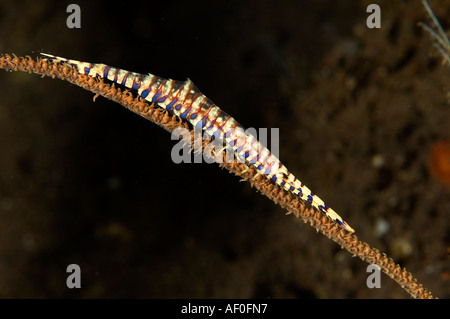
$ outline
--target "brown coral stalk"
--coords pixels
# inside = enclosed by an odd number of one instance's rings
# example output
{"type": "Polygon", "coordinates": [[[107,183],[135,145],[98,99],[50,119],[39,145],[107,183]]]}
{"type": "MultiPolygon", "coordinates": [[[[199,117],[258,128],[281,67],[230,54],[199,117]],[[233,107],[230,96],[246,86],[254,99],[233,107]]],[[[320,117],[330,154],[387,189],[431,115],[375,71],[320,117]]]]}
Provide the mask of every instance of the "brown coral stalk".
{"type": "MultiPolygon", "coordinates": [[[[406,269],[401,267],[385,254],[358,239],[357,235],[347,233],[320,212],[306,205],[302,201],[288,193],[281,187],[260,176],[254,168],[250,168],[245,164],[235,162],[229,163],[225,161],[220,165],[247,181],[264,195],[287,210],[288,214],[293,213],[296,217],[301,219],[354,255],[368,263],[378,265],[382,271],[394,280],[407,292],[414,298],[433,298],[431,292],[424,288],[406,269]]],[[[35,60],[30,57],[19,57],[6,54],[0,57],[0,67],[8,71],[21,71],[38,74],[68,81],[96,94],[94,99],[99,95],[103,96],[120,104],[132,111],[157,124],[170,132],[179,127],[189,128],[187,124],[159,107],[148,103],[140,97],[134,97],[129,90],[122,90],[104,82],[101,78],[95,78],[78,73],[75,69],[69,66],[57,63],[51,63],[46,60],[39,59],[35,60]]],[[[210,141],[203,141],[205,147],[210,141]]]]}

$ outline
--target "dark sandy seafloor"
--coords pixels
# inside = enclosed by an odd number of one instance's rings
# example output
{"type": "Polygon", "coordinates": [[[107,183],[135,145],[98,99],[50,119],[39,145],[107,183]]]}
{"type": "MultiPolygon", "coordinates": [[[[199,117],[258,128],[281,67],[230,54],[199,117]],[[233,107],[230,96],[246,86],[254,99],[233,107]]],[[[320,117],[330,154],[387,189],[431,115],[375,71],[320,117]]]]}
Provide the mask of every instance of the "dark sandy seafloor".
{"type": "MultiPolygon", "coordinates": [[[[450,239],[449,152],[430,150],[450,140],[450,67],[444,64],[429,35],[416,24],[421,21],[431,24],[419,1],[233,1],[207,4],[181,1],[133,4],[109,2],[81,2],[81,29],[66,28],[66,1],[0,1],[0,52],[25,56],[46,52],[80,60],[105,63],[129,70],[182,80],[189,77],[203,93],[246,127],[280,128],[280,159],[304,183],[336,210],[356,231],[360,239],[383,251],[411,272],[437,297],[450,298],[450,239]],[[382,9],[381,29],[366,28],[366,6],[377,2],[382,9]]],[[[64,82],[18,72],[0,73],[0,298],[408,298],[408,294],[383,274],[380,289],[368,289],[366,264],[297,219],[218,166],[206,164],[173,164],[170,155],[175,142],[166,131],[102,97],[93,102],[93,94],[64,82]],[[82,272],[82,289],[66,288],[66,266],[78,263],[82,272]]],[[[429,0],[431,5],[445,30],[450,30],[450,1],[429,0]]]]}

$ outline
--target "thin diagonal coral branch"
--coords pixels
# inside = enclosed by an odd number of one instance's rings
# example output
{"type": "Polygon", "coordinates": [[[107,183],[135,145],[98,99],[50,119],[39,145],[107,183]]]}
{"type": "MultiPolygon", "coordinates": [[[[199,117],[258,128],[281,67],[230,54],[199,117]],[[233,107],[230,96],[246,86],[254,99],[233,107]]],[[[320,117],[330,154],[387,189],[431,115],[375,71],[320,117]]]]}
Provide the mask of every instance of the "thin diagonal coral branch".
{"type": "MultiPolygon", "coordinates": [[[[281,187],[258,174],[255,169],[235,160],[230,163],[225,160],[220,165],[248,182],[263,194],[288,211],[288,214],[293,214],[313,227],[318,231],[338,244],[344,249],[348,250],[353,256],[357,256],[365,262],[378,265],[384,273],[394,280],[407,292],[414,298],[433,298],[431,292],[424,288],[412,275],[386,255],[368,244],[359,240],[357,236],[344,231],[322,213],[306,205],[301,201],[287,192],[281,187]]],[[[92,77],[78,73],[74,68],[58,63],[50,63],[46,60],[39,59],[35,60],[30,57],[19,57],[5,54],[0,57],[0,67],[8,71],[23,71],[61,79],[77,85],[96,94],[94,99],[99,95],[103,96],[120,104],[132,111],[157,124],[170,132],[177,128],[189,128],[187,124],[156,105],[147,103],[143,98],[135,97],[129,90],[122,90],[106,83],[101,79],[92,77]]],[[[203,146],[207,145],[209,141],[204,139],[203,146]]]]}
{"type": "Polygon", "coordinates": [[[431,36],[436,42],[433,44],[436,46],[443,57],[443,64],[450,63],[450,42],[445,32],[441,26],[438,20],[434,14],[431,8],[426,0],[422,0],[422,3],[433,23],[434,27],[437,31],[437,32],[432,28],[421,22],[419,22],[419,26],[423,27],[431,36]]]}

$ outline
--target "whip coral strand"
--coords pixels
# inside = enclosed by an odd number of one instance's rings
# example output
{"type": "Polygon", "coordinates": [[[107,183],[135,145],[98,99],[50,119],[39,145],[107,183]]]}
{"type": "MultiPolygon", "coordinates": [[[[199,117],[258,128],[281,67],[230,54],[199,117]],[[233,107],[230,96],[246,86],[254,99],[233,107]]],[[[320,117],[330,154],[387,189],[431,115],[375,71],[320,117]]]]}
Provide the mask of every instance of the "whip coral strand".
{"type": "MultiPolygon", "coordinates": [[[[370,264],[377,264],[385,274],[394,280],[407,292],[414,298],[433,298],[431,292],[424,288],[412,275],[386,255],[368,244],[359,240],[355,234],[346,232],[322,213],[306,205],[296,197],[290,194],[277,184],[271,183],[268,179],[264,178],[252,167],[234,160],[234,162],[223,161],[220,165],[249,183],[264,195],[296,217],[301,219],[332,240],[355,256],[370,264]]],[[[0,56],[0,67],[8,71],[20,71],[37,74],[67,81],[95,93],[94,99],[98,96],[102,96],[120,104],[137,114],[160,126],[170,132],[177,128],[190,128],[187,124],[175,116],[153,104],[148,103],[140,97],[134,97],[130,91],[121,89],[106,83],[101,79],[92,77],[78,73],[74,68],[57,62],[51,63],[46,60],[39,59],[35,60],[28,56],[22,57],[6,54],[0,56]]],[[[205,146],[211,141],[205,140],[201,143],[205,146]]]]}

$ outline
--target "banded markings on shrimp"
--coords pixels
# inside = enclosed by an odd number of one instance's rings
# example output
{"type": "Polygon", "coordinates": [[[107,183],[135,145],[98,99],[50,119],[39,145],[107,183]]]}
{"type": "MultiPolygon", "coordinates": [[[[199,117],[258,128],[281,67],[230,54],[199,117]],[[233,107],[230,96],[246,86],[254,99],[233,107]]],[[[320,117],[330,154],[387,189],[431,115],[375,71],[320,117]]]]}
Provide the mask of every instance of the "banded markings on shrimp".
{"type": "Polygon", "coordinates": [[[258,172],[311,205],[337,223],[342,228],[352,233],[354,229],[347,224],[334,210],[327,205],[305,185],[292,174],[270,150],[263,145],[230,115],[217,106],[197,89],[191,80],[183,82],[159,77],[152,74],[141,74],[109,66],[104,64],[83,62],[64,58],[44,53],[40,53],[56,63],[65,63],[72,66],[79,72],[94,77],[101,77],[136,91],[143,98],[174,114],[183,120],[187,121],[196,128],[203,130],[208,136],[225,141],[226,145],[231,146],[238,158],[244,162],[255,167],[258,172]]]}

